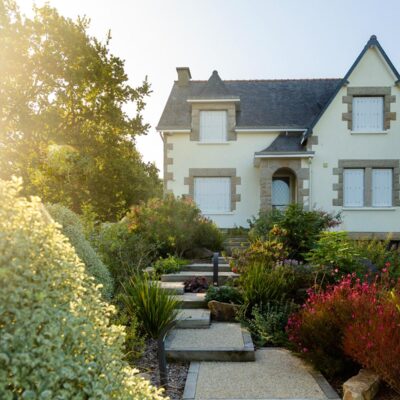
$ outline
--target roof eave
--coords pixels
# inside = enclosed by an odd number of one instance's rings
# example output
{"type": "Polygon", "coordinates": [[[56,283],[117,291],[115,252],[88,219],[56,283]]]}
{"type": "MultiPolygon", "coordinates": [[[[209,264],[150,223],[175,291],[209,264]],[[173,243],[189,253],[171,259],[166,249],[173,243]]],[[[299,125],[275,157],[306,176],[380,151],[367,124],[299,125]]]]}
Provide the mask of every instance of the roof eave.
{"type": "Polygon", "coordinates": [[[238,97],[234,98],[190,98],[186,100],[189,103],[203,103],[230,102],[240,103],[240,98],[236,98],[238,97]]]}

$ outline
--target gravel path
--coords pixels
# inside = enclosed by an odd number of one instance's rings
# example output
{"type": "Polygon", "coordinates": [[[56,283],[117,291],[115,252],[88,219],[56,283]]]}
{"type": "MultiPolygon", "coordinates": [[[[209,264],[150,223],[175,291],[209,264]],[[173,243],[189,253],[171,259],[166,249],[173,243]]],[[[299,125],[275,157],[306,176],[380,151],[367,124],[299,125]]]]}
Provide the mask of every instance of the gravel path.
{"type": "MultiPolygon", "coordinates": [[[[148,340],[146,343],[146,348],[141,358],[135,362],[135,367],[139,369],[142,376],[151,381],[152,385],[159,387],[160,384],[159,379],[159,374],[157,352],[157,342],[154,340],[148,340]]],[[[189,364],[190,363],[168,363],[168,380],[169,384],[165,394],[172,400],[181,400],[186,380],[189,364]]]]}

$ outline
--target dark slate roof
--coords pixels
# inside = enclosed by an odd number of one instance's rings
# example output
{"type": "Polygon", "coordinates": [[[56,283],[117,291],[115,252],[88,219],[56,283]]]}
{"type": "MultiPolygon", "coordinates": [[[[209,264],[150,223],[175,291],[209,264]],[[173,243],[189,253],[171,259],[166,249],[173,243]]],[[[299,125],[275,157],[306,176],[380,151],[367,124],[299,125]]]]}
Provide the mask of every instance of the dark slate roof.
{"type": "Polygon", "coordinates": [[[301,145],[300,141],[302,134],[300,133],[291,133],[293,132],[288,133],[282,132],[276,138],[269,146],[260,152],[256,153],[257,154],[280,153],[303,152],[307,151],[306,147],[301,145]]]}
{"type": "Polygon", "coordinates": [[[289,80],[249,80],[225,81],[210,83],[212,76],[209,81],[190,81],[188,85],[182,86],[175,82],[158,125],[157,130],[176,129],[190,129],[191,123],[191,106],[186,100],[190,99],[203,98],[207,95],[229,96],[240,99],[240,104],[238,108],[236,118],[237,128],[294,129],[306,129],[321,111],[342,79],[311,79],[289,80]],[[217,93],[214,92],[216,85],[218,89],[217,93]]]}
{"type": "Polygon", "coordinates": [[[211,76],[200,93],[200,94],[194,97],[196,99],[228,99],[237,98],[237,96],[233,96],[232,94],[220,77],[217,71],[213,71],[211,76]]]}

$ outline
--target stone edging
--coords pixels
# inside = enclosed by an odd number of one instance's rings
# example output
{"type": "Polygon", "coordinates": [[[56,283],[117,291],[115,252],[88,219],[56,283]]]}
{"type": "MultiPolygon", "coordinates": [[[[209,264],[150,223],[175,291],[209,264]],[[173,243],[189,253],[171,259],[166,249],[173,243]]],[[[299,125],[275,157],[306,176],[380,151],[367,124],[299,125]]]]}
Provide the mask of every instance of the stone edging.
{"type": "Polygon", "coordinates": [[[189,368],[182,399],[185,400],[193,400],[195,399],[196,389],[199,372],[200,366],[200,362],[191,362],[189,368]]]}

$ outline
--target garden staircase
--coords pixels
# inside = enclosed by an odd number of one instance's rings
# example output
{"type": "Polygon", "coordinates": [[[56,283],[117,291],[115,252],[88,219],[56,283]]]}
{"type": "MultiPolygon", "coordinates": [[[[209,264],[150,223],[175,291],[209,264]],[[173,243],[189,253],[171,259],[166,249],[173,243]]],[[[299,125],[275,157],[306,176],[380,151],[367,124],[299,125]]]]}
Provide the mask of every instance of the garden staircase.
{"type": "MultiPolygon", "coordinates": [[[[213,276],[213,264],[209,263],[202,264],[197,263],[184,266],[180,272],[162,275],[160,284],[162,288],[181,301],[181,308],[179,312],[177,326],[167,335],[165,346],[167,358],[172,361],[255,361],[254,347],[249,333],[237,323],[212,322],[205,298],[205,293],[184,293],[184,281],[197,277],[206,277],[211,284],[213,276]]],[[[236,279],[239,275],[231,272],[226,259],[219,258],[219,284],[223,284],[229,279],[236,279]]]]}

